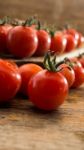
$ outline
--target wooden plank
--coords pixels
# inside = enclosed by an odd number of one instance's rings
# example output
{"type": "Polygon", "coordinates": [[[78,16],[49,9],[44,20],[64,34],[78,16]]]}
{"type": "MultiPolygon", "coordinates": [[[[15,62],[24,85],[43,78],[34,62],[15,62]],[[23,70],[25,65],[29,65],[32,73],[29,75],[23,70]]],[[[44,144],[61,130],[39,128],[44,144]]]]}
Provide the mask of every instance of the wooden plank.
{"type": "Polygon", "coordinates": [[[18,97],[13,100],[10,105],[7,105],[3,107],[0,107],[0,150],[51,150],[75,150],[73,149],[79,150],[83,150],[84,148],[84,86],[81,87],[75,90],[70,90],[69,96],[65,102],[59,109],[54,111],[55,112],[48,113],[41,111],[40,111],[33,107],[31,103],[26,98],[18,97]]]}
{"type": "MultiPolygon", "coordinates": [[[[4,59],[7,59],[13,61],[19,65],[25,64],[28,63],[33,63],[43,66],[43,61],[44,57],[34,57],[19,59],[15,58],[11,55],[8,55],[2,54],[0,57],[4,59]]],[[[62,61],[65,57],[70,58],[76,57],[83,53],[84,53],[84,47],[82,47],[77,49],[76,49],[71,52],[66,53],[59,55],[57,55],[57,62],[58,62],[62,61]]]]}

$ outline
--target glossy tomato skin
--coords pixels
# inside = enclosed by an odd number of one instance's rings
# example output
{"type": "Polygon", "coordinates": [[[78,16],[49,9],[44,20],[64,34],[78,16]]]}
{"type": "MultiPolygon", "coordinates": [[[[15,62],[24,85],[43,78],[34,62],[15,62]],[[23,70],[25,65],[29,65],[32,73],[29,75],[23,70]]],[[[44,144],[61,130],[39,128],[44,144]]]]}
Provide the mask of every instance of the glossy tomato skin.
{"type": "Polygon", "coordinates": [[[75,80],[75,75],[74,71],[69,65],[65,64],[62,64],[58,67],[62,70],[59,72],[61,72],[63,76],[64,74],[64,76],[67,80],[69,87],[70,88],[74,82],[75,80]]]}
{"type": "Polygon", "coordinates": [[[31,78],[29,82],[28,88],[29,98],[36,107],[47,111],[48,109],[48,111],[56,109],[63,103],[67,96],[68,92],[68,85],[67,81],[64,76],[60,73],[56,73],[50,72],[46,70],[42,70],[44,71],[41,71],[31,78]]]}
{"type": "Polygon", "coordinates": [[[31,27],[17,26],[13,28],[9,33],[7,39],[7,43],[9,50],[9,52],[15,56],[16,57],[21,58],[28,57],[32,56],[35,52],[37,48],[38,42],[37,36],[36,33],[36,31],[31,27]]]}
{"type": "Polygon", "coordinates": [[[77,40],[70,34],[65,34],[65,39],[66,37],[67,42],[65,50],[65,52],[69,52],[74,50],[76,48],[77,44],[77,40]]]}
{"type": "Polygon", "coordinates": [[[75,80],[72,86],[70,87],[75,88],[76,88],[80,86],[84,83],[84,69],[79,61],[73,61],[75,62],[73,66],[73,69],[75,73],[75,80]]]}
{"type": "Polygon", "coordinates": [[[38,41],[38,45],[37,49],[35,53],[36,56],[43,56],[49,49],[50,51],[51,38],[49,34],[44,30],[38,30],[37,33],[38,41]]]}
{"type": "Polygon", "coordinates": [[[61,53],[63,53],[65,50],[67,42],[66,38],[64,37],[62,33],[59,32],[57,33],[52,37],[51,38],[51,45],[50,50],[58,54],[61,53]]]}
{"type": "Polygon", "coordinates": [[[18,71],[18,67],[12,63],[5,60],[0,59],[0,103],[11,101],[11,99],[15,96],[18,91],[20,87],[21,81],[21,77],[18,71]]]}
{"type": "Polygon", "coordinates": [[[79,47],[83,46],[84,42],[84,37],[79,31],[79,37],[77,47],[79,47]]]}
{"type": "Polygon", "coordinates": [[[31,77],[40,71],[43,70],[42,67],[39,66],[35,64],[25,64],[19,67],[19,72],[21,76],[22,82],[21,83],[20,92],[26,96],[28,95],[28,89],[27,91],[28,87],[28,84],[31,77]]]}
{"type": "Polygon", "coordinates": [[[8,51],[7,48],[7,35],[9,31],[12,27],[11,25],[4,25],[0,26],[0,53],[6,53],[8,51]]]}
{"type": "Polygon", "coordinates": [[[76,46],[77,46],[79,38],[79,34],[77,30],[73,28],[70,28],[66,30],[66,33],[71,35],[75,38],[76,42],[76,46]]]}
{"type": "Polygon", "coordinates": [[[81,64],[84,69],[84,56],[82,56],[78,58],[78,60],[81,64]]]}

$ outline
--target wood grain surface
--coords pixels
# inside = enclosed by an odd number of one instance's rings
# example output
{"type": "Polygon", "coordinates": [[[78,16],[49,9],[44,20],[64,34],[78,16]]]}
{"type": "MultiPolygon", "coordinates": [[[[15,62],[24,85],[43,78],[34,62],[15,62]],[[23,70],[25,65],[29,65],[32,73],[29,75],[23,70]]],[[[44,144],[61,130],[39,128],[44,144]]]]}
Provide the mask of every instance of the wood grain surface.
{"type": "MultiPolygon", "coordinates": [[[[7,54],[1,54],[0,58],[5,59],[7,59],[9,61],[13,61],[14,62],[19,66],[20,66],[27,63],[34,63],[39,65],[43,67],[44,67],[43,63],[44,59],[44,55],[43,57],[37,57],[33,56],[29,58],[28,57],[21,59],[15,58],[14,56],[7,54]]],[[[84,44],[83,46],[77,49],[74,49],[73,51],[66,53],[60,54],[56,56],[56,62],[59,62],[64,60],[64,58],[68,57],[66,58],[70,58],[77,57],[82,54],[84,54],[84,44]]]]}
{"type": "Polygon", "coordinates": [[[76,150],[84,150],[84,86],[81,87],[75,90],[70,90],[69,95],[66,101],[65,102],[59,109],[52,112],[47,112],[47,113],[36,109],[26,98],[21,98],[23,97],[19,96],[12,101],[10,105],[0,106],[0,150],[76,150]]]}

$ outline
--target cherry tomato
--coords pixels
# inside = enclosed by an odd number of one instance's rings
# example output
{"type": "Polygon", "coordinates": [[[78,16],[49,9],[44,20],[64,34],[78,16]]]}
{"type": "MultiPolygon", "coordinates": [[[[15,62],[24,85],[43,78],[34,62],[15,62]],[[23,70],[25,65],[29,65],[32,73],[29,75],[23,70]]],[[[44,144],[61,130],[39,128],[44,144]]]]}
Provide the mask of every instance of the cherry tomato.
{"type": "Polygon", "coordinates": [[[6,38],[7,40],[7,35],[9,31],[12,27],[11,25],[1,25],[0,28],[0,53],[6,53],[8,51],[7,48],[7,41],[6,38]]]}
{"type": "Polygon", "coordinates": [[[70,34],[66,34],[65,37],[67,41],[66,48],[65,47],[65,52],[69,52],[74,50],[76,48],[77,44],[77,40],[75,40],[75,38],[70,34]]]}
{"type": "Polygon", "coordinates": [[[27,88],[28,90],[28,85],[30,78],[38,72],[42,70],[42,67],[39,66],[35,64],[25,64],[19,67],[19,72],[21,76],[22,80],[20,90],[20,92],[24,94],[24,95],[28,95],[27,88]]]}
{"type": "Polygon", "coordinates": [[[59,72],[61,72],[63,76],[64,74],[64,76],[67,80],[69,87],[70,88],[74,82],[75,80],[75,75],[74,71],[69,65],[65,64],[62,64],[58,67],[62,70],[59,72]]]}
{"type": "Polygon", "coordinates": [[[61,73],[57,72],[53,72],[46,70],[42,70],[31,78],[28,85],[28,89],[29,97],[33,104],[38,108],[45,110],[53,110],[59,107],[64,101],[67,96],[68,92],[68,84],[66,79],[61,73]]]}
{"type": "Polygon", "coordinates": [[[82,56],[78,57],[78,60],[81,64],[84,69],[84,55],[80,55],[82,56]]]}
{"type": "Polygon", "coordinates": [[[67,41],[63,34],[58,32],[59,33],[57,33],[52,37],[51,38],[51,45],[50,50],[56,52],[54,53],[59,53],[57,54],[62,53],[63,53],[66,47],[67,41]]]}
{"type": "Polygon", "coordinates": [[[79,33],[77,32],[78,31],[72,28],[70,28],[65,31],[67,32],[65,33],[70,34],[75,38],[76,42],[76,46],[77,46],[79,38],[79,33]]]}
{"type": "Polygon", "coordinates": [[[5,102],[9,101],[15,96],[19,89],[21,84],[21,77],[19,73],[18,68],[15,64],[14,66],[14,63],[9,62],[5,60],[0,59],[0,102],[5,102]]]}
{"type": "Polygon", "coordinates": [[[37,49],[35,53],[36,56],[43,56],[49,49],[50,51],[51,38],[49,34],[44,30],[38,30],[37,33],[38,41],[38,45],[37,49]]]}
{"type": "Polygon", "coordinates": [[[36,32],[32,27],[21,26],[17,26],[15,27],[11,30],[10,31],[8,34],[7,39],[7,43],[9,50],[10,53],[17,57],[22,58],[28,56],[28,57],[32,56],[35,52],[37,48],[38,42],[38,41],[37,37],[36,32]]]}
{"type": "Polygon", "coordinates": [[[79,61],[75,60],[77,61],[73,61],[74,65],[73,63],[73,69],[75,73],[75,80],[72,86],[74,88],[76,88],[80,86],[84,83],[84,69],[79,61]]]}
{"type": "Polygon", "coordinates": [[[81,47],[84,43],[84,37],[79,31],[79,38],[78,42],[77,47],[81,47]]]}

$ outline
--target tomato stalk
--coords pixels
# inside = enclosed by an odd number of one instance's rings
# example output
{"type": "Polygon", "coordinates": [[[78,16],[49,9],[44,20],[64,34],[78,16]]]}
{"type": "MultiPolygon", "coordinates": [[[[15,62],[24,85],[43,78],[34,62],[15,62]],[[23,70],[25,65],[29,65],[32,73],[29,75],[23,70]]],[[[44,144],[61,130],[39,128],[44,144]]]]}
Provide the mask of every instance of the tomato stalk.
{"type": "Polygon", "coordinates": [[[66,64],[69,66],[67,68],[71,70],[72,67],[73,69],[73,66],[77,63],[75,62],[71,62],[68,58],[64,58],[64,60],[59,62],[58,64],[56,61],[56,54],[54,54],[52,58],[51,53],[49,50],[45,55],[44,58],[44,62],[43,62],[45,69],[49,70],[47,71],[58,72],[62,70],[62,67],[60,70],[59,67],[60,65],[65,63],[66,64]]]}
{"type": "Polygon", "coordinates": [[[12,20],[11,23],[13,26],[19,26],[23,24],[18,20],[12,20]]]}
{"type": "Polygon", "coordinates": [[[59,63],[64,63],[71,67],[72,69],[73,67],[76,63],[77,62],[71,62],[69,58],[65,57],[63,61],[59,63]]]}
{"type": "Polygon", "coordinates": [[[36,28],[38,30],[45,30],[48,34],[49,32],[49,28],[45,25],[47,24],[40,24],[42,23],[38,20],[37,19],[36,28]]]}
{"type": "Polygon", "coordinates": [[[4,25],[5,24],[5,20],[4,19],[0,19],[0,25],[4,25]]]}
{"type": "Polygon", "coordinates": [[[55,32],[55,31],[50,30],[49,32],[52,38],[53,36],[54,38],[55,32]]]}
{"type": "MultiPolygon", "coordinates": [[[[10,24],[14,25],[15,21],[16,20],[14,20],[8,16],[6,16],[1,19],[0,20],[0,25],[10,24]]],[[[17,25],[17,24],[16,23],[16,25],[17,25]]]]}
{"type": "Polygon", "coordinates": [[[57,63],[56,60],[56,54],[52,56],[54,57],[51,58],[51,52],[49,51],[45,54],[44,58],[44,62],[43,62],[45,69],[49,70],[48,71],[54,72],[58,72],[62,69],[59,69],[59,65],[63,63],[64,62],[57,63]]]}
{"type": "Polygon", "coordinates": [[[15,19],[10,18],[9,16],[5,16],[4,18],[0,19],[0,25],[10,24],[11,25],[16,26],[21,25],[20,21],[15,19]]]}
{"type": "Polygon", "coordinates": [[[5,18],[0,19],[0,25],[10,24],[11,20],[12,19],[8,16],[3,17],[5,18]]]}
{"type": "Polygon", "coordinates": [[[22,26],[29,26],[36,25],[37,24],[37,20],[36,16],[32,16],[34,17],[30,17],[23,22],[22,21],[22,26]]]}

